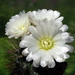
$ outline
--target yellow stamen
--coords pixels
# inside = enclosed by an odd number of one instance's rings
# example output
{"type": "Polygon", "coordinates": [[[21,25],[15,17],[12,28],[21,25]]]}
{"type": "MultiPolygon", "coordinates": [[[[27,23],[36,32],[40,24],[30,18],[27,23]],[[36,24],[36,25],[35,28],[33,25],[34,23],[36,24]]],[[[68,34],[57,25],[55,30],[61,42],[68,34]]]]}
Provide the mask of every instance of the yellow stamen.
{"type": "Polygon", "coordinates": [[[53,46],[53,41],[49,38],[42,38],[39,42],[40,48],[43,49],[48,50],[52,48],[53,46]]]}
{"type": "Polygon", "coordinates": [[[21,26],[20,29],[23,30],[25,29],[25,26],[21,26]]]}

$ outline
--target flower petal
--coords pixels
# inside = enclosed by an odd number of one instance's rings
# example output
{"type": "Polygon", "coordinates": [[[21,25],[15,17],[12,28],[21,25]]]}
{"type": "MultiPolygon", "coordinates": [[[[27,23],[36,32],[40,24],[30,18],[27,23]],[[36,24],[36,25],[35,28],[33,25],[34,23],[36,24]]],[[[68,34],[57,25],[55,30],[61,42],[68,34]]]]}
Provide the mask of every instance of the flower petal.
{"type": "Polygon", "coordinates": [[[27,61],[31,61],[32,59],[32,51],[26,58],[27,61]]]}
{"type": "Polygon", "coordinates": [[[28,48],[27,48],[22,51],[22,55],[25,56],[28,54],[29,54],[28,48]]]}
{"type": "Polygon", "coordinates": [[[68,51],[72,53],[74,49],[74,47],[66,44],[65,46],[70,50],[68,51]]]}
{"type": "Polygon", "coordinates": [[[25,48],[26,47],[25,44],[26,41],[24,40],[22,40],[19,45],[21,48],[25,48]]]}
{"type": "Polygon", "coordinates": [[[64,18],[65,17],[60,17],[55,21],[62,21],[64,18]]]}
{"type": "Polygon", "coordinates": [[[55,59],[57,62],[64,62],[65,60],[65,59],[58,56],[56,56],[55,59]]]}
{"type": "Polygon", "coordinates": [[[63,31],[61,32],[64,32],[68,30],[68,26],[66,25],[64,25],[59,29],[63,31]]]}
{"type": "Polygon", "coordinates": [[[32,26],[31,26],[27,29],[33,34],[31,35],[37,39],[39,39],[39,34],[37,32],[36,28],[32,26]]]}
{"type": "Polygon", "coordinates": [[[46,67],[47,65],[48,64],[44,61],[41,61],[40,64],[42,67],[46,67]]]}
{"type": "Polygon", "coordinates": [[[54,11],[54,17],[57,18],[61,15],[60,14],[58,11],[54,11]]]}
{"type": "Polygon", "coordinates": [[[40,63],[40,59],[35,59],[33,62],[33,66],[35,67],[39,67],[40,63]]]}
{"type": "Polygon", "coordinates": [[[37,46],[33,46],[29,48],[29,51],[33,53],[39,50],[39,47],[37,46]]]}
{"type": "Polygon", "coordinates": [[[48,62],[48,67],[50,68],[54,68],[55,66],[55,62],[53,58],[51,56],[50,59],[48,62]]]}

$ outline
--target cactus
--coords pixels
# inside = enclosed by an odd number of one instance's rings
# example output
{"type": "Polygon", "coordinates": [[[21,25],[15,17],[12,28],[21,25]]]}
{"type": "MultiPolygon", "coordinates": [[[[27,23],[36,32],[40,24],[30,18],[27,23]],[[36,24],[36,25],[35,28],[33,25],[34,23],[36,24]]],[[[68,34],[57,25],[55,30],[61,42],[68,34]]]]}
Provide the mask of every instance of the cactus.
{"type": "Polygon", "coordinates": [[[11,75],[63,75],[64,72],[67,66],[67,63],[65,62],[61,63],[57,63],[56,61],[56,66],[54,68],[50,68],[46,67],[44,68],[40,66],[37,68],[33,67],[32,62],[33,61],[30,62],[26,61],[26,56],[22,56],[21,51],[22,53],[23,48],[20,49],[15,52],[16,60],[15,62],[17,62],[13,64],[15,64],[15,67],[12,72],[11,75]]]}

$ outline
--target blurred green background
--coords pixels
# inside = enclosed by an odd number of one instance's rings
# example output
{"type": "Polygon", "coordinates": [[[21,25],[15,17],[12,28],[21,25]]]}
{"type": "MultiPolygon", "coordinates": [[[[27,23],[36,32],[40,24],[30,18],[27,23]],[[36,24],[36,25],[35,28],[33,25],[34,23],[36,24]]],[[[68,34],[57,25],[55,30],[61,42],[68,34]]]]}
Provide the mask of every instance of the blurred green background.
{"type": "MultiPolygon", "coordinates": [[[[68,25],[69,27],[68,33],[69,31],[73,37],[74,36],[75,38],[75,0],[0,0],[0,75],[7,75],[9,74],[9,70],[7,69],[5,68],[7,68],[6,63],[10,62],[10,61],[9,57],[7,53],[8,49],[10,50],[12,45],[12,50],[13,48],[13,43],[9,41],[5,35],[5,25],[9,20],[11,17],[12,16],[19,13],[20,11],[25,10],[27,13],[27,11],[31,11],[41,9],[50,9],[59,11],[61,14],[61,16],[65,16],[64,17],[63,23],[68,25]],[[11,45],[8,44],[11,43],[11,45]]],[[[75,50],[71,55],[70,53],[71,57],[67,60],[66,60],[68,63],[68,65],[65,71],[64,75],[75,75],[74,71],[75,73],[75,50]]],[[[70,45],[73,45],[75,48],[75,42],[74,42],[70,45]]]]}

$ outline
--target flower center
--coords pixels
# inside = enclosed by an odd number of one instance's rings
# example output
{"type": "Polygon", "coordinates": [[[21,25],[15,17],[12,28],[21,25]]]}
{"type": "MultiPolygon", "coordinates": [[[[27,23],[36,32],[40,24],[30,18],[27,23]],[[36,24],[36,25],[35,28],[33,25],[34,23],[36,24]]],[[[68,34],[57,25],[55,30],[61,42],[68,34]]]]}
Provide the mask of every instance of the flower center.
{"type": "Polygon", "coordinates": [[[52,48],[53,46],[53,41],[49,38],[43,38],[41,39],[39,44],[40,44],[41,49],[43,49],[47,50],[52,48]]]}
{"type": "Polygon", "coordinates": [[[25,29],[25,26],[21,26],[20,29],[23,30],[25,29]]]}

